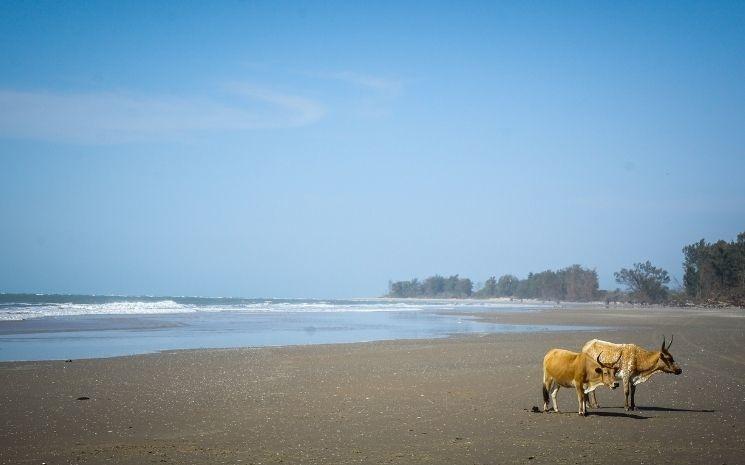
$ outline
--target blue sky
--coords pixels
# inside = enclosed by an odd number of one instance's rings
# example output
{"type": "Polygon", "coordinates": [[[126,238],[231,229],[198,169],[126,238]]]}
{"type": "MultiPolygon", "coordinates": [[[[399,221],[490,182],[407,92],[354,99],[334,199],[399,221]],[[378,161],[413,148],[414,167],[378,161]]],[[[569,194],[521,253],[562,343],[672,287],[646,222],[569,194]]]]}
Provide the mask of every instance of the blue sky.
{"type": "Polygon", "coordinates": [[[388,280],[458,273],[480,282],[492,275],[527,273],[579,263],[598,270],[602,287],[614,287],[613,271],[647,259],[681,277],[681,247],[702,238],[731,240],[745,229],[745,6],[742,2],[434,3],[290,2],[2,2],[0,10],[0,291],[287,297],[345,297],[383,294],[388,280]]]}

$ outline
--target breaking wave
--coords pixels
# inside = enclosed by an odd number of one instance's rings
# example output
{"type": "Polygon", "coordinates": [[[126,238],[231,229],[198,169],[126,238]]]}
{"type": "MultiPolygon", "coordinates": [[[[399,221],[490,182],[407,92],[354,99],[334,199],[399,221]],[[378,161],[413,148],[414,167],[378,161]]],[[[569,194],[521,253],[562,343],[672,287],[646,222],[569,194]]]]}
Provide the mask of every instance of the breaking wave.
{"type": "Polygon", "coordinates": [[[24,320],[34,318],[88,315],[141,315],[208,312],[279,313],[320,312],[370,312],[439,311],[498,311],[547,307],[552,305],[533,302],[529,303],[464,300],[417,300],[373,299],[330,300],[294,299],[253,299],[180,297],[166,298],[144,297],[80,296],[51,296],[26,294],[22,295],[0,294],[0,321],[24,320]]]}

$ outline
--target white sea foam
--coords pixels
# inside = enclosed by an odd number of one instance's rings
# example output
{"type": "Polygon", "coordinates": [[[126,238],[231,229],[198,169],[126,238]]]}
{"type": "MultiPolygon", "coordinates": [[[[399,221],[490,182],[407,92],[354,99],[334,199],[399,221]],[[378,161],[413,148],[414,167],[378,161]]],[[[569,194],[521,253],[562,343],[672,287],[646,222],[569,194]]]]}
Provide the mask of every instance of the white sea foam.
{"type": "Polygon", "coordinates": [[[0,309],[0,321],[19,320],[44,317],[106,314],[115,315],[155,314],[174,313],[185,313],[196,311],[170,300],[152,302],[126,301],[118,302],[89,304],[75,303],[58,303],[30,304],[20,303],[0,309]]]}
{"type": "Polygon", "coordinates": [[[547,304],[468,300],[430,300],[360,299],[342,301],[290,300],[239,301],[214,304],[214,299],[209,303],[180,303],[173,300],[145,301],[134,301],[126,300],[102,303],[11,303],[0,306],[0,321],[22,320],[33,318],[87,315],[141,315],[210,312],[276,313],[322,312],[357,312],[448,311],[495,311],[520,308],[532,308],[553,306],[547,304]]]}

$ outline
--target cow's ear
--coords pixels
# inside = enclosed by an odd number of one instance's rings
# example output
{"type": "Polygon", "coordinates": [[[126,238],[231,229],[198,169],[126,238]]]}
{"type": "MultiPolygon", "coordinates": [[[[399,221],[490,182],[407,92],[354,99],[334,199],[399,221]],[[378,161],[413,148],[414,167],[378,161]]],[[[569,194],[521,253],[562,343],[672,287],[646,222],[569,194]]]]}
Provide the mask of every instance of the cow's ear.
{"type": "Polygon", "coordinates": [[[598,367],[596,367],[595,370],[596,373],[601,374],[602,372],[602,368],[598,367]]]}

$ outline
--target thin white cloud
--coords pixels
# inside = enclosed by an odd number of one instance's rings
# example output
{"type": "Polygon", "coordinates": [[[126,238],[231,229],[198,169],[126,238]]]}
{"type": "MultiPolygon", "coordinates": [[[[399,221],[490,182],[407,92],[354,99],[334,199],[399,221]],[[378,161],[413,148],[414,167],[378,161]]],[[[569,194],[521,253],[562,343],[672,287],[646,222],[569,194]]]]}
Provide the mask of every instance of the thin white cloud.
{"type": "Polygon", "coordinates": [[[403,89],[403,83],[401,80],[382,77],[348,71],[338,71],[336,72],[327,72],[313,73],[313,75],[320,78],[338,80],[350,84],[376,91],[391,94],[399,94],[403,89]]]}
{"type": "Polygon", "coordinates": [[[353,116],[368,119],[376,119],[389,116],[392,112],[395,102],[402,94],[404,90],[404,80],[359,73],[347,70],[340,71],[310,72],[301,73],[309,77],[339,82],[358,91],[346,103],[346,109],[353,116]]]}
{"type": "Polygon", "coordinates": [[[226,87],[230,92],[236,95],[240,95],[250,99],[267,103],[281,109],[287,110],[285,125],[292,126],[303,126],[315,122],[325,114],[325,110],[321,104],[315,101],[302,97],[273,91],[248,84],[242,83],[235,83],[226,87]]]}
{"type": "Polygon", "coordinates": [[[325,113],[324,106],[313,100],[244,84],[230,86],[230,99],[200,98],[181,98],[166,96],[141,96],[118,92],[77,93],[29,92],[10,90],[0,90],[0,137],[8,137],[92,144],[102,144],[175,138],[204,132],[237,131],[305,126],[319,120],[325,113]]]}

